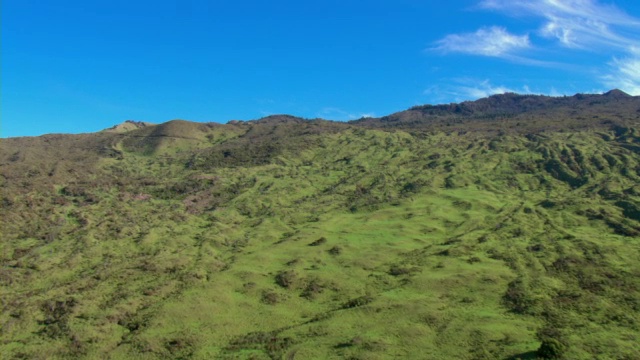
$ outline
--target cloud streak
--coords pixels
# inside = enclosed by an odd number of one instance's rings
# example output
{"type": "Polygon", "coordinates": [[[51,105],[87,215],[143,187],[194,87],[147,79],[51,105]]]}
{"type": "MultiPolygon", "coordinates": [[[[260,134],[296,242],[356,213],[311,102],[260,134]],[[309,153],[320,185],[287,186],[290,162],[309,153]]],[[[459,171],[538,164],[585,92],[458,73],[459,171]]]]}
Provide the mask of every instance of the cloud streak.
{"type": "Polygon", "coordinates": [[[607,86],[621,89],[631,94],[640,95],[640,19],[631,16],[615,6],[601,3],[597,0],[480,0],[477,8],[499,12],[510,16],[536,18],[542,20],[537,28],[525,35],[512,35],[505,27],[495,26],[481,28],[474,33],[451,34],[438,41],[436,49],[445,53],[459,53],[502,58],[510,61],[533,66],[550,66],[558,68],[573,68],[575,72],[585,64],[562,64],[562,54],[556,56],[559,61],[541,57],[552,53],[543,51],[543,46],[548,45],[543,39],[551,40],[566,51],[588,53],[611,54],[610,60],[594,66],[592,71],[595,81],[607,86]]]}
{"type": "Polygon", "coordinates": [[[615,27],[640,27],[640,21],[628,15],[619,9],[611,5],[604,5],[592,0],[485,0],[480,3],[480,8],[494,10],[517,16],[531,15],[544,18],[544,23],[539,30],[540,35],[549,38],[555,38],[564,46],[572,48],[587,48],[595,45],[609,47],[609,46],[626,47],[629,42],[634,40],[621,35],[614,30],[615,27]]]}
{"type": "MultiPolygon", "coordinates": [[[[437,103],[441,103],[451,99],[458,102],[477,99],[487,97],[492,95],[508,93],[529,94],[535,94],[536,92],[532,91],[528,85],[523,85],[515,88],[503,85],[495,85],[488,79],[470,78],[469,77],[452,79],[454,84],[442,85],[435,85],[425,90],[424,94],[433,98],[437,103]]],[[[559,94],[554,88],[549,91],[555,95],[559,94]]]]}
{"type": "Polygon", "coordinates": [[[373,112],[363,113],[357,113],[346,111],[340,108],[334,107],[325,107],[320,110],[316,115],[317,117],[325,119],[337,120],[344,121],[353,120],[363,118],[375,117],[376,116],[373,112]]]}
{"type": "Polygon", "coordinates": [[[501,27],[494,26],[480,29],[473,33],[457,34],[451,34],[438,41],[435,49],[444,53],[449,53],[454,52],[496,57],[507,57],[515,51],[530,47],[528,35],[524,35],[520,36],[511,34],[501,27]]]}
{"type": "Polygon", "coordinates": [[[636,56],[637,57],[631,57],[619,59],[614,59],[609,63],[611,70],[609,74],[605,75],[602,79],[604,84],[611,88],[619,88],[632,95],[640,95],[640,57],[636,56]]]}
{"type": "MultiPolygon", "coordinates": [[[[474,86],[460,86],[456,89],[462,97],[473,99],[477,99],[486,97],[497,94],[512,93],[519,92],[504,86],[495,86],[490,83],[489,80],[485,80],[474,86]]],[[[519,93],[523,93],[521,90],[519,93]]]]}

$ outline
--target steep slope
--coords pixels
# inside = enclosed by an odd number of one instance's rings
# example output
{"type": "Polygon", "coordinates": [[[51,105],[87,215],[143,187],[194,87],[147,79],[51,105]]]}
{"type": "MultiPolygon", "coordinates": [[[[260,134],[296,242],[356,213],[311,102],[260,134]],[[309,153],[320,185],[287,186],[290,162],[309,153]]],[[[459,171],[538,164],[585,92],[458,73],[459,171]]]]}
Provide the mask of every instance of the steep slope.
{"type": "MultiPolygon", "coordinates": [[[[620,112],[619,120],[604,122],[590,117],[589,125],[571,132],[559,119],[553,131],[490,131],[485,124],[462,131],[444,131],[417,123],[417,128],[379,129],[359,123],[346,124],[282,116],[224,125],[173,122],[120,133],[12,139],[0,142],[2,205],[0,212],[1,353],[9,358],[301,358],[381,358],[504,359],[562,356],[570,359],[633,358],[637,355],[640,314],[640,137],[635,112],[625,114],[628,105],[599,112],[620,112]],[[57,171],[48,171],[55,158],[57,171]]],[[[614,92],[605,96],[629,101],[625,95],[614,92]]],[[[534,120],[549,125],[550,120],[538,114],[534,120]]],[[[585,114],[600,105],[595,102],[582,110],[585,114]]],[[[609,102],[603,95],[590,100],[609,102]]]]}

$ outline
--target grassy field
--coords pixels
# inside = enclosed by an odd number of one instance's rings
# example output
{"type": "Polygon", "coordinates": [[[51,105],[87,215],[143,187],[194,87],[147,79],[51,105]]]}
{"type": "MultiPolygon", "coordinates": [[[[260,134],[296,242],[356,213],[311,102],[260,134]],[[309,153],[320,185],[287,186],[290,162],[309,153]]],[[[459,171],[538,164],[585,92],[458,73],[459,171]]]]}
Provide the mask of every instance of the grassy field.
{"type": "Polygon", "coordinates": [[[588,359],[636,359],[640,351],[640,135],[634,127],[530,134],[390,131],[286,118],[273,122],[208,126],[177,122],[128,132],[81,135],[68,138],[6,139],[1,143],[3,161],[0,257],[0,351],[4,358],[172,359],[302,359],[343,358],[524,359],[547,358],[588,359]],[[66,153],[60,145],[71,141],[79,144],[66,153]]]}

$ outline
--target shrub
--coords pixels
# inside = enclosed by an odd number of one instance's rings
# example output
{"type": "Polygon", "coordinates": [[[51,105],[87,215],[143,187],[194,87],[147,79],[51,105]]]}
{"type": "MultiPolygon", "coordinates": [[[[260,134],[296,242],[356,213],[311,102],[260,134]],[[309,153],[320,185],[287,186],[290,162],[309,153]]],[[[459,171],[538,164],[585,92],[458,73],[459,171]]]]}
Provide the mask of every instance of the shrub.
{"type": "Polygon", "coordinates": [[[328,250],[328,253],[332,255],[338,255],[342,253],[342,248],[339,247],[339,246],[335,246],[328,250]]]}
{"type": "Polygon", "coordinates": [[[322,284],[317,280],[311,280],[305,288],[301,295],[301,297],[305,298],[309,300],[313,300],[318,294],[322,293],[324,289],[324,285],[322,284]]]}
{"type": "Polygon", "coordinates": [[[531,314],[534,310],[536,302],[529,290],[525,281],[521,276],[509,283],[507,290],[503,297],[504,304],[517,314],[531,314]]]}
{"type": "Polygon", "coordinates": [[[374,299],[373,297],[369,295],[365,295],[354,299],[352,299],[345,303],[342,307],[344,309],[359,307],[366,305],[372,302],[374,299]]]}
{"type": "Polygon", "coordinates": [[[278,296],[275,292],[271,291],[264,291],[262,294],[261,301],[265,304],[269,305],[273,305],[279,302],[278,296]]]}
{"type": "Polygon", "coordinates": [[[76,304],[75,299],[71,298],[66,300],[50,300],[45,302],[41,307],[41,309],[45,316],[43,320],[39,320],[38,323],[45,326],[39,331],[39,334],[52,338],[60,338],[66,336],[69,330],[67,322],[69,316],[76,304]]]}
{"type": "Polygon", "coordinates": [[[293,287],[297,277],[296,273],[293,271],[282,271],[276,275],[275,280],[276,284],[277,284],[282,287],[288,289],[293,287]]]}
{"type": "Polygon", "coordinates": [[[563,340],[563,336],[560,330],[556,327],[548,325],[538,331],[537,334],[538,339],[541,340],[541,344],[536,353],[540,358],[547,359],[562,359],[568,345],[563,340]]]}
{"type": "Polygon", "coordinates": [[[397,265],[391,265],[390,270],[389,269],[388,274],[394,276],[408,275],[415,271],[415,269],[411,269],[406,267],[404,267],[397,265]]]}
{"type": "Polygon", "coordinates": [[[327,239],[324,237],[322,237],[318,239],[309,244],[309,246],[318,246],[323,244],[327,242],[327,239]]]}
{"type": "Polygon", "coordinates": [[[556,339],[549,338],[544,340],[543,340],[540,346],[537,351],[538,356],[544,359],[558,359],[562,358],[566,348],[564,344],[556,339]]]}

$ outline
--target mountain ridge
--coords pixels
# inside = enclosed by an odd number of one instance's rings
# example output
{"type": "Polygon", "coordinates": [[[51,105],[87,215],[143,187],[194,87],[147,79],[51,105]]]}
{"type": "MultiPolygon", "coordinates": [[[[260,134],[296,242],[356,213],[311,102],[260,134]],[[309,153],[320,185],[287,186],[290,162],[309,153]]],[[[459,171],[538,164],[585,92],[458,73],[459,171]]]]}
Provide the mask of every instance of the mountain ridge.
{"type": "MultiPolygon", "coordinates": [[[[624,126],[626,123],[623,118],[640,110],[640,97],[632,96],[618,89],[614,89],[602,94],[576,94],[572,96],[554,96],[510,93],[492,95],[478,100],[446,104],[416,106],[386,116],[365,118],[343,122],[320,118],[309,119],[287,114],[273,115],[253,120],[232,120],[226,123],[231,125],[262,124],[284,124],[301,123],[305,121],[323,121],[360,126],[389,128],[398,127],[409,129],[415,129],[453,131],[463,130],[468,125],[467,131],[498,131],[502,130],[532,132],[545,131],[546,124],[533,124],[527,121],[532,115],[550,116],[541,112],[556,111],[560,121],[574,128],[597,127],[613,123],[624,126]],[[617,104],[617,112],[608,109],[612,101],[617,104]],[[484,122],[481,126],[477,126],[480,121],[484,122]],[[599,120],[593,121],[595,115],[599,120]],[[593,119],[585,119],[589,115],[593,119]]],[[[552,131],[563,125],[556,123],[551,126],[552,131]]]]}
{"type": "Polygon", "coordinates": [[[112,132],[119,133],[126,132],[154,125],[153,123],[131,120],[126,120],[122,123],[118,124],[106,129],[100,131],[107,132],[112,132]]]}
{"type": "MultiPolygon", "coordinates": [[[[288,114],[271,115],[253,120],[228,120],[225,125],[242,125],[256,123],[288,123],[315,120],[378,128],[397,128],[452,131],[463,130],[461,125],[468,125],[472,122],[481,120],[494,125],[499,121],[486,121],[493,120],[508,121],[507,128],[516,129],[515,124],[522,120],[522,113],[537,115],[536,112],[555,110],[566,121],[577,127],[585,126],[585,122],[575,121],[587,115],[594,115],[588,113],[590,105],[596,111],[601,111],[613,102],[619,103],[619,113],[608,111],[596,116],[611,116],[611,119],[601,119],[605,121],[614,122],[619,125],[624,125],[619,116],[620,111],[625,111],[627,115],[640,110],[640,96],[632,96],[618,89],[613,89],[603,94],[585,94],[579,93],[572,96],[556,96],[510,93],[496,94],[475,100],[456,103],[419,105],[381,117],[370,117],[347,121],[341,121],[318,118],[310,119],[288,114]]],[[[210,126],[224,124],[216,122],[203,122],[175,119],[158,124],[135,120],[128,120],[96,132],[121,134],[146,128],[152,128],[175,121],[182,121],[186,123],[202,124],[210,126]]],[[[544,126],[533,126],[520,122],[521,131],[545,131],[544,126]]],[[[485,126],[470,126],[468,130],[486,130],[497,131],[499,127],[489,129],[485,126]]],[[[80,135],[78,134],[51,133],[39,136],[60,135],[80,135]]],[[[13,138],[30,138],[35,136],[18,136],[13,138]]]]}
{"type": "Polygon", "coordinates": [[[538,132],[548,130],[556,130],[562,126],[575,129],[603,125],[597,123],[602,121],[613,122],[619,125],[625,125],[630,118],[637,118],[637,112],[640,107],[640,97],[634,97],[616,89],[603,94],[578,94],[571,96],[554,97],[543,95],[521,95],[513,93],[498,94],[473,101],[438,105],[421,105],[380,118],[355,120],[351,123],[374,127],[421,128],[436,128],[441,129],[448,127],[458,129],[499,131],[538,132]],[[555,122],[533,123],[535,116],[549,118],[555,122]],[[615,109],[609,105],[616,103],[615,109]]]}

